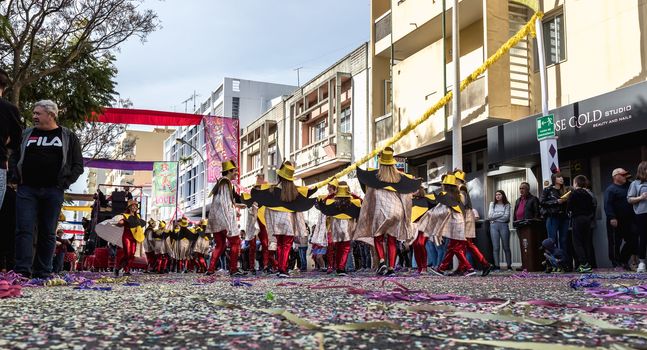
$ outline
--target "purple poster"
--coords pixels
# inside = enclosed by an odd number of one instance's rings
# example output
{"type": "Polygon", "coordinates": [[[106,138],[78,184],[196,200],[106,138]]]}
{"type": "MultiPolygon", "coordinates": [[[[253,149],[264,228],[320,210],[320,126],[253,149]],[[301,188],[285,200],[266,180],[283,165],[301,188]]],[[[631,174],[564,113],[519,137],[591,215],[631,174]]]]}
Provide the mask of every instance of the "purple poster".
{"type": "Polygon", "coordinates": [[[236,119],[212,116],[205,116],[203,120],[205,127],[205,134],[207,146],[208,181],[214,183],[221,175],[221,163],[226,160],[232,160],[239,166],[238,154],[239,154],[238,136],[239,132],[239,120],[236,119]]]}

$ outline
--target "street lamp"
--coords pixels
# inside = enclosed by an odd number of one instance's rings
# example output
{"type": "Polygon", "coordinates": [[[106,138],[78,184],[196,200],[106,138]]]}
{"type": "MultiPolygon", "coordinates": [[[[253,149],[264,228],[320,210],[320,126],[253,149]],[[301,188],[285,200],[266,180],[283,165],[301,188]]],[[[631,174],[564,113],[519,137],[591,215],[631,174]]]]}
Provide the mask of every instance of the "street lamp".
{"type": "Polygon", "coordinates": [[[203,198],[202,215],[202,219],[206,219],[206,201],[208,189],[208,178],[207,163],[205,159],[201,153],[192,145],[184,140],[180,138],[176,138],[176,143],[186,145],[195,151],[201,159],[203,163],[204,177],[204,189],[203,198]]]}

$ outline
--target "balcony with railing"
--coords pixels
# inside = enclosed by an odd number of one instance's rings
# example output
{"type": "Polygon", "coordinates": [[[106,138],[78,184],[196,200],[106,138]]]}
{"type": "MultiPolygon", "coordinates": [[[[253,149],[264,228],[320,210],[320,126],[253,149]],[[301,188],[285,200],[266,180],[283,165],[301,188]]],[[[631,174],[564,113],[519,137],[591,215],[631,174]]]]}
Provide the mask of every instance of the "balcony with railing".
{"type": "Polygon", "coordinates": [[[304,178],[329,170],[350,162],[352,158],[352,135],[349,133],[340,133],[328,136],[318,141],[312,143],[292,153],[292,158],[296,163],[296,176],[304,178]]]}
{"type": "Polygon", "coordinates": [[[374,50],[376,55],[379,55],[386,52],[390,48],[391,44],[391,32],[392,28],[391,15],[391,10],[389,10],[381,16],[375,20],[374,26],[375,44],[374,50]]]}

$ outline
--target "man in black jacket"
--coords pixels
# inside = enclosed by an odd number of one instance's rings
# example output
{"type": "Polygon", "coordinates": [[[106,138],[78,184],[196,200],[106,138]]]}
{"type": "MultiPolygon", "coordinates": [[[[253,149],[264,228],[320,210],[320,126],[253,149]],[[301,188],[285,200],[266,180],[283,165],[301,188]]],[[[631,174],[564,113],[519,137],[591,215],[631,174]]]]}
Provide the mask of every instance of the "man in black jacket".
{"type": "Polygon", "coordinates": [[[20,115],[17,107],[1,97],[9,84],[9,79],[8,75],[4,70],[0,69],[0,208],[2,207],[7,183],[8,160],[11,152],[16,152],[20,144],[22,129],[20,122],[20,115]]]}
{"type": "Polygon", "coordinates": [[[521,220],[538,219],[540,218],[539,201],[537,197],[533,196],[530,192],[530,185],[526,182],[522,182],[519,187],[520,197],[516,200],[513,214],[514,222],[521,220]]]}
{"type": "Polygon", "coordinates": [[[9,270],[13,269],[14,253],[15,221],[15,198],[16,196],[14,188],[9,186],[8,181],[12,169],[9,168],[8,160],[11,153],[16,152],[20,144],[21,135],[22,131],[21,120],[17,107],[2,97],[10,83],[9,76],[4,70],[0,69],[0,221],[3,225],[0,229],[0,271],[9,270]]]}
{"type": "Polygon", "coordinates": [[[627,179],[630,174],[624,169],[618,168],[613,170],[612,175],[613,183],[608,186],[604,194],[604,206],[607,222],[608,255],[614,267],[621,266],[629,270],[628,262],[636,246],[636,235],[632,229],[632,225],[634,221],[634,212],[632,207],[627,200],[627,194],[629,187],[629,182],[627,179]]]}
{"type": "Polygon", "coordinates": [[[55,231],[63,200],[65,190],[78,179],[83,172],[82,153],[78,137],[68,129],[57,124],[58,108],[54,101],[44,100],[36,103],[33,110],[33,123],[35,127],[26,129],[23,133],[21,145],[18,152],[12,156],[12,163],[16,163],[16,171],[12,180],[18,187],[16,206],[17,210],[16,223],[16,260],[15,271],[25,276],[32,276],[38,278],[48,278],[52,272],[52,261],[56,238],[55,231]],[[34,260],[33,244],[34,222],[38,227],[38,235],[36,255],[34,260]]]}

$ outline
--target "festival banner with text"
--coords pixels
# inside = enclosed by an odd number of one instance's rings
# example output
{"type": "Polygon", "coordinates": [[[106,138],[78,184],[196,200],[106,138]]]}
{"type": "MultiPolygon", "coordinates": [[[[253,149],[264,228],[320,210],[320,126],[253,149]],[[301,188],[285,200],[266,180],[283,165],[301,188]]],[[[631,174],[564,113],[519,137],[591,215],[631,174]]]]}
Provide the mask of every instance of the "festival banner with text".
{"type": "Polygon", "coordinates": [[[153,205],[157,207],[175,207],[177,198],[177,172],[178,162],[155,162],[153,166],[153,185],[152,189],[153,205]]]}
{"type": "Polygon", "coordinates": [[[239,154],[238,136],[239,130],[239,120],[237,119],[212,116],[205,116],[203,119],[207,145],[208,181],[214,184],[220,176],[221,178],[221,162],[228,160],[232,160],[239,166],[238,154],[239,154]]]}

